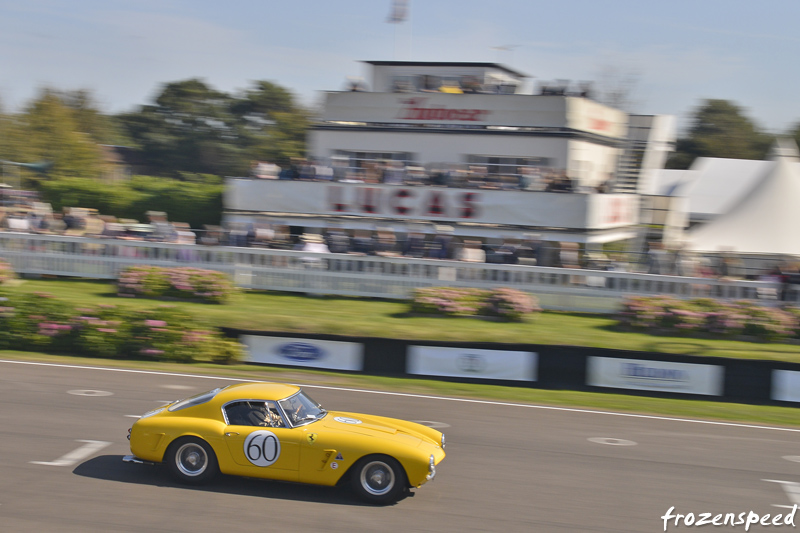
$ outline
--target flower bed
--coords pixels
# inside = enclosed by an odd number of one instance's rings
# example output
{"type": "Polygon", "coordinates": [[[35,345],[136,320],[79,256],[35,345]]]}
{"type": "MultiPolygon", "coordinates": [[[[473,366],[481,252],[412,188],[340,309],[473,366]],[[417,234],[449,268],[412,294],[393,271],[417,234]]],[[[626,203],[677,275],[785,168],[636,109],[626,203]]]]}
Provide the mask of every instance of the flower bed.
{"type": "Polygon", "coordinates": [[[121,273],[117,283],[119,296],[128,297],[171,298],[186,300],[194,300],[212,303],[228,303],[240,292],[228,275],[217,271],[187,267],[167,268],[148,266],[136,266],[128,268],[121,273]]]}
{"type": "Polygon", "coordinates": [[[411,313],[445,316],[468,317],[480,316],[487,317],[495,317],[509,321],[521,321],[525,318],[541,311],[536,298],[525,292],[507,288],[502,288],[491,290],[445,287],[415,289],[410,306],[411,313]]]}
{"type": "Polygon", "coordinates": [[[239,343],[225,339],[219,332],[206,327],[186,313],[172,306],[161,306],[154,309],[130,312],[111,305],[74,308],[44,293],[9,295],[0,308],[0,349],[11,349],[65,353],[87,356],[127,359],[146,359],[181,362],[206,361],[229,363],[242,359],[243,350],[239,343]]]}
{"type": "Polygon", "coordinates": [[[682,334],[701,333],[720,338],[735,338],[748,337],[764,341],[777,342],[800,337],[800,309],[791,307],[783,309],[765,307],[750,301],[727,301],[708,299],[682,300],[665,296],[631,297],[624,301],[623,308],[618,317],[618,324],[625,329],[642,330],[665,334],[682,334]]]}

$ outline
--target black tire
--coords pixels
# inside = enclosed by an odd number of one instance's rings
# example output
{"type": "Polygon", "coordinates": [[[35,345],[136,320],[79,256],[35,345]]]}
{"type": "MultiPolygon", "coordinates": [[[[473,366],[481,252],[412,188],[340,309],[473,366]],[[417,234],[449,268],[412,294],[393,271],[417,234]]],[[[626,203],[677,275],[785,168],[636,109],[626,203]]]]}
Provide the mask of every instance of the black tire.
{"type": "Polygon", "coordinates": [[[400,463],[391,457],[383,455],[371,455],[363,458],[356,463],[351,471],[351,485],[357,496],[367,502],[379,504],[395,503],[407,489],[407,481],[406,474],[400,463]]]}
{"type": "Polygon", "coordinates": [[[170,445],[165,455],[165,460],[172,475],[179,482],[187,484],[200,484],[211,480],[218,472],[218,466],[217,459],[213,450],[209,444],[201,439],[193,437],[184,437],[176,440],[170,445]]]}

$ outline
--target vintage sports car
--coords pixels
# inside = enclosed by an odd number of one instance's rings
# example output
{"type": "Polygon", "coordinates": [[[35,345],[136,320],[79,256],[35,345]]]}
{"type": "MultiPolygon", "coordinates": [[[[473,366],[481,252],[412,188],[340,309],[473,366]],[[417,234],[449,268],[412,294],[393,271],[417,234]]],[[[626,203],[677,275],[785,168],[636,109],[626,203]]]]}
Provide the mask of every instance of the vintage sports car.
{"type": "Polygon", "coordinates": [[[199,483],[207,481],[218,472],[228,474],[333,486],[341,482],[349,482],[360,497],[370,502],[387,503],[395,501],[410,487],[417,487],[434,478],[436,465],[445,457],[445,439],[443,433],[420,424],[385,417],[339,412],[328,412],[296,386],[261,382],[238,384],[212,390],[147,412],[129,430],[131,454],[123,459],[128,462],[164,463],[180,482],[199,483]]]}

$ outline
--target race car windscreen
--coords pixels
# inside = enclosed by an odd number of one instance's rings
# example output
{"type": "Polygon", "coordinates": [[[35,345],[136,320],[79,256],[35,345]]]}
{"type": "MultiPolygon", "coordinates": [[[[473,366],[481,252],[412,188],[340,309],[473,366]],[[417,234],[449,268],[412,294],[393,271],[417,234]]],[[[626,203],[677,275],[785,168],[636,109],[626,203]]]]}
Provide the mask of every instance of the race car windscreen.
{"type": "Polygon", "coordinates": [[[289,418],[293,426],[305,425],[311,423],[324,417],[327,412],[321,406],[302,391],[286,399],[280,401],[279,403],[286,414],[289,418]]]}

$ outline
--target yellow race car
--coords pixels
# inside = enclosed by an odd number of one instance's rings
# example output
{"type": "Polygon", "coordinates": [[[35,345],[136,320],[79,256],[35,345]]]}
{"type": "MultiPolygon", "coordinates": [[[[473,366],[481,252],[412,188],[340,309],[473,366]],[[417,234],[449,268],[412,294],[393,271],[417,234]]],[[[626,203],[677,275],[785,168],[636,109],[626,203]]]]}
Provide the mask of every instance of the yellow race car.
{"type": "Polygon", "coordinates": [[[444,458],[445,437],[440,431],[416,423],[378,416],[326,411],[297,386],[259,382],[238,384],[216,389],[148,411],[135,422],[128,435],[132,454],[124,458],[125,462],[146,463],[165,463],[177,480],[186,483],[203,483],[219,473],[333,486],[341,482],[349,482],[359,497],[374,503],[391,503],[410,487],[417,487],[434,478],[436,465],[444,458]]]}

